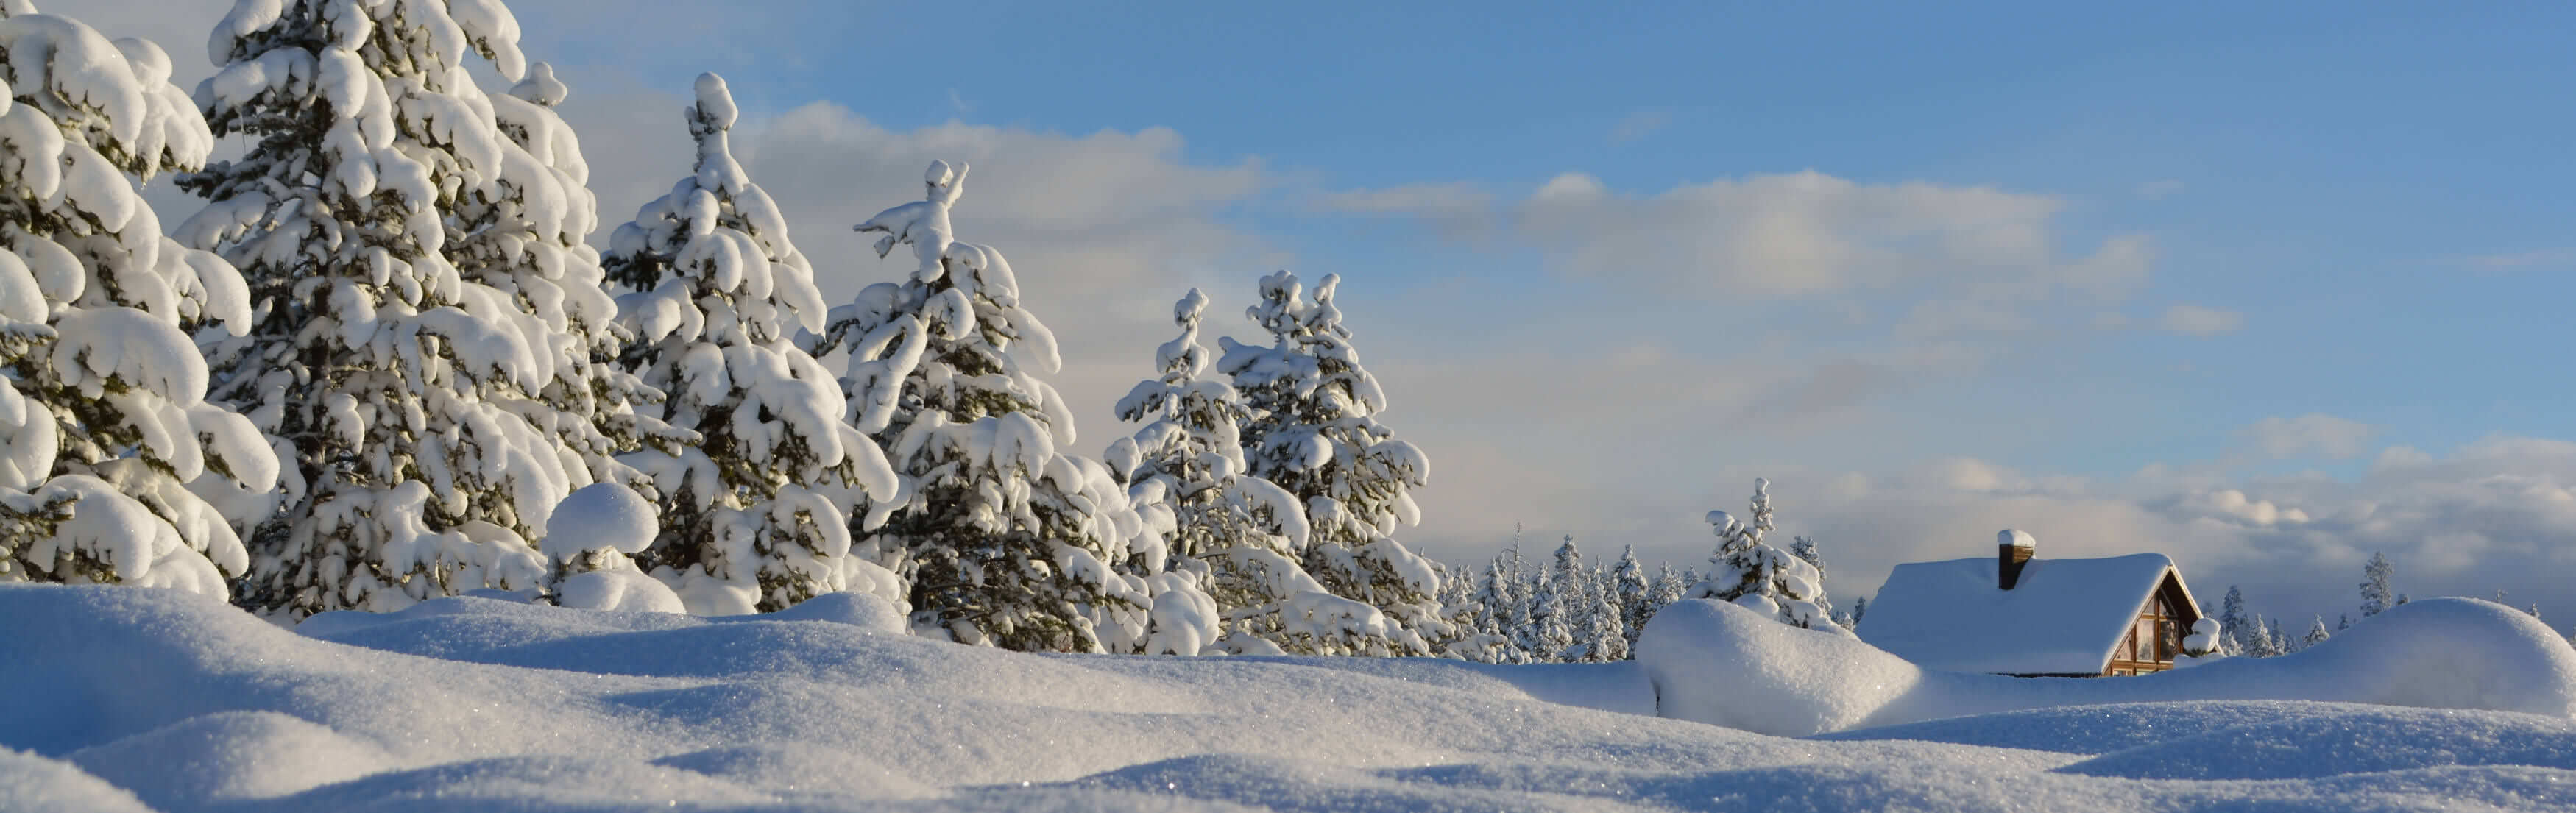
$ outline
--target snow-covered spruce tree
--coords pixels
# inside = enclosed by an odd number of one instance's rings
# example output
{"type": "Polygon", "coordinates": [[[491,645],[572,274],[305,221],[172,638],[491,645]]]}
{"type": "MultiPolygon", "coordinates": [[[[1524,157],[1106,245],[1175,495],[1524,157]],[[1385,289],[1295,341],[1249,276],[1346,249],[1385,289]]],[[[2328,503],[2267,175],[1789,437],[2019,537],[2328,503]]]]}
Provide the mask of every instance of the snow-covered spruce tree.
{"type": "Polygon", "coordinates": [[[1845,618],[1844,625],[1848,628],[1855,628],[1865,617],[1868,605],[1868,600],[1866,596],[1855,598],[1845,618]]]}
{"type": "Polygon", "coordinates": [[[2365,618],[2378,614],[2393,606],[2392,590],[2393,566],[2381,553],[2375,552],[2364,568],[2365,579],[2358,585],[2361,595],[2360,611],[2365,618]]]}
{"type": "Polygon", "coordinates": [[[247,278],[257,319],[246,337],[207,343],[215,398],[242,410],[289,455],[276,513],[252,534],[252,571],[238,600],[260,609],[297,616],[338,608],[389,609],[474,587],[531,587],[544,579],[544,565],[532,545],[557,501],[589,479],[582,453],[528,417],[582,348],[553,329],[569,322],[542,293],[528,293],[545,274],[502,269],[461,270],[450,249],[471,245],[472,211],[491,206],[497,217],[549,223],[574,196],[501,132],[493,106],[468,73],[468,54],[480,55],[512,81],[523,72],[515,20],[494,0],[433,4],[311,0],[240,0],[211,37],[210,55],[223,67],[197,89],[196,100],[217,135],[244,135],[254,142],[246,156],[179,179],[210,203],[182,227],[182,241],[223,253],[247,278]]]}
{"type": "Polygon", "coordinates": [[[1570,621],[1577,605],[1575,597],[1570,594],[1577,586],[1557,577],[1553,568],[1536,572],[1531,583],[1528,618],[1516,638],[1520,646],[1529,653],[1532,662],[1543,663],[1564,662],[1575,641],[1570,621]]]}
{"type": "Polygon", "coordinates": [[[876,510],[892,512],[858,547],[909,578],[914,628],[921,633],[1018,650],[1200,652],[1215,641],[1214,608],[1187,569],[1167,570],[1166,518],[1150,522],[1105,464],[1064,452],[1076,439],[1068,404],[1028,368],[1052,375],[1060,366],[1053,335],[1022,303],[1011,265],[992,247],[954,240],[950,210],[962,190],[968,167],[934,161],[925,176],[925,200],[892,207],[854,229],[886,233],[875,245],[881,258],[896,245],[910,245],[918,264],[905,280],[868,285],[853,303],[834,309],[825,332],[808,339],[811,353],[849,350],[849,371],[842,379],[856,425],[884,441],[909,497],[876,510]]]}
{"type": "Polygon", "coordinates": [[[1645,622],[1651,615],[1653,610],[1650,606],[1653,584],[1636,555],[1633,544],[1625,547],[1611,575],[1614,603],[1618,609],[1625,651],[1632,652],[1645,622]]]}
{"type": "Polygon", "coordinates": [[[1473,617],[1473,637],[1462,642],[1461,647],[1476,654],[1469,659],[1489,663],[1527,663],[1527,654],[1516,645],[1511,635],[1513,609],[1521,603],[1521,587],[1517,576],[1507,574],[1505,561],[1498,557],[1483,570],[1472,600],[1477,607],[1473,617]]]}
{"type": "Polygon", "coordinates": [[[2321,615],[2316,616],[2311,628],[2305,636],[2301,646],[2302,649],[2322,643],[2330,638],[2332,633],[2328,629],[2321,615]]]}
{"type": "Polygon", "coordinates": [[[1709,560],[1717,566],[1707,579],[1692,587],[1688,597],[1724,600],[1775,617],[1788,625],[1849,635],[1849,631],[1832,622],[1824,596],[1821,575],[1812,565],[1763,542],[1763,535],[1774,529],[1767,479],[1757,478],[1750,506],[1752,522],[1742,522],[1723,511],[1710,511],[1706,518],[1721,541],[1709,560]]]}
{"type": "Polygon", "coordinates": [[[664,394],[646,385],[618,361],[633,336],[617,320],[617,303],[609,292],[599,252],[585,242],[598,226],[595,197],[586,186],[589,172],[576,135],[553,108],[569,94],[547,63],[537,61],[507,95],[490,97],[498,127],[509,143],[493,195],[469,197],[458,206],[455,228],[462,236],[447,246],[462,275],[510,293],[571,345],[555,349],[561,360],[554,379],[534,399],[504,404],[556,437],[578,455],[591,480],[645,486],[650,482],[617,456],[649,446],[671,453],[699,439],[695,433],[671,428],[657,416],[664,394]]]}
{"type": "MultiPolygon", "coordinates": [[[[1839,616],[1829,598],[1821,594],[1821,589],[1828,574],[1828,566],[1822,558],[1820,550],[1814,541],[1803,535],[1794,536],[1789,552],[1795,557],[1813,567],[1816,572],[1816,583],[1820,590],[1819,595],[1814,602],[1824,609],[1828,618],[1835,618],[1839,616]]],[[[1842,624],[1847,630],[1850,624],[1842,624]]]]}
{"type": "Polygon", "coordinates": [[[1336,654],[1347,650],[1352,627],[1342,617],[1314,618],[1307,613],[1315,601],[1331,597],[1303,568],[1298,558],[1309,537],[1303,510],[1296,498],[1268,481],[1246,474],[1238,427],[1246,411],[1231,385],[1205,377],[1212,359],[1199,340],[1201,320],[1209,300],[1194,288],[1174,305],[1174,321],[1182,332],[1157,350],[1158,377],[1139,382],[1115,407],[1120,420],[1145,424],[1133,435],[1111,443],[1105,461],[1141,509],[1170,517],[1169,547],[1175,562],[1199,562],[1209,577],[1205,588],[1221,615],[1221,650],[1238,653],[1336,654]]]}
{"type": "Polygon", "coordinates": [[[703,439],[689,449],[637,451],[628,460],[652,477],[660,498],[660,534],[635,562],[673,587],[693,614],[719,615],[779,610],[821,593],[849,590],[903,600],[899,579],[868,557],[852,555],[849,516],[862,497],[891,505],[899,485],[880,447],[845,419],[845,400],[833,375],[793,341],[795,329],[820,327],[825,310],[806,258],[792,245],[780,210],[730,155],[728,134],[738,115],[723,79],[704,73],[696,82],[696,102],[683,111],[697,150],[694,171],[616,230],[603,265],[610,279],[637,292],[620,297],[620,318],[635,338],[623,361],[648,386],[667,394],[660,418],[703,439]]]}
{"type": "Polygon", "coordinates": [[[1385,614],[1386,634],[1357,648],[1363,654],[1428,654],[1431,640],[1445,636],[1436,602],[1437,576],[1431,565],[1391,537],[1398,526],[1416,524],[1421,517],[1409,491],[1426,483],[1430,464],[1420,449],[1396,438],[1376,417],[1388,404],[1382,388],[1361,365],[1334,299],[1340,278],[1327,274],[1308,296],[1297,276],[1282,270],[1261,278],[1261,301],[1246,313],[1273,336],[1268,347],[1222,339],[1218,368],[1243,395],[1252,417],[1241,427],[1249,472],[1293,492],[1305,505],[1312,536],[1303,556],[1305,568],[1335,595],[1370,605],[1385,614]]]}
{"type": "Polygon", "coordinates": [[[2246,612],[2245,601],[2238,586],[2231,585],[2222,602],[2219,618],[2221,629],[2221,652],[2228,655],[2250,654],[2255,649],[2260,629],[2246,612]]]}
{"type": "Polygon", "coordinates": [[[1644,628],[1661,609],[1680,599],[1685,595],[1692,584],[1688,577],[1675,571],[1668,562],[1660,566],[1657,575],[1652,581],[1636,620],[1629,625],[1627,629],[1632,654],[1644,628]]]}
{"type": "Polygon", "coordinates": [[[263,437],[243,418],[204,401],[209,372],[187,335],[191,329],[243,331],[250,319],[247,291],[237,271],[220,258],[170,241],[133,184],[163,170],[196,168],[208,157],[213,135],[188,99],[168,82],[171,62],[158,46],[135,38],[111,42],[79,21],[39,13],[24,0],[0,3],[0,581],[94,582],[174,587],[219,596],[248,566],[246,550],[219,512],[186,486],[198,478],[230,480],[246,490],[266,491],[276,480],[277,462],[263,437]]]}

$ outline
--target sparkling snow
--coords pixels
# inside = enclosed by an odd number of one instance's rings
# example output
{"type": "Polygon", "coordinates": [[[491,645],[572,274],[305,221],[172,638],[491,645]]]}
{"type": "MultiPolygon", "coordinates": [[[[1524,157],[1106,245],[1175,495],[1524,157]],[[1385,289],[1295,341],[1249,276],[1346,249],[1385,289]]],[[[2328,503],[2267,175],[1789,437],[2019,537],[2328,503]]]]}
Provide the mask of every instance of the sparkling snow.
{"type": "MultiPolygon", "coordinates": [[[[290,632],[198,595],[131,587],[0,587],[0,697],[0,808],[13,810],[1062,809],[1247,810],[2468,810],[2565,808],[2576,804],[2576,723],[2566,715],[2309,702],[2212,700],[2041,708],[1791,739],[1626,712],[1652,711],[1654,693],[1635,664],[1490,666],[1429,659],[1104,657],[1018,654],[899,635],[891,608],[865,596],[830,596],[772,616],[732,619],[560,609],[475,598],[437,599],[396,614],[327,613],[290,632]]],[[[2501,606],[2425,600],[2377,617],[2307,654],[2270,660],[2280,675],[2387,667],[2415,654],[2454,673],[2567,692],[2567,648],[2522,654],[2501,606]],[[2390,651],[2369,663],[2334,654],[2347,641],[2390,651]],[[2429,639],[2466,642],[2422,652],[2429,639]]],[[[1738,615],[1785,634],[1855,648],[1858,641],[1789,628],[1734,608],[1704,603],[1694,622],[1655,626],[1669,649],[1795,655],[1771,635],[1725,636],[1706,622],[1738,615]]],[[[2018,683],[2116,688],[2161,677],[2018,683]]],[[[2218,674],[2219,664],[2174,676],[2218,674]]]]}

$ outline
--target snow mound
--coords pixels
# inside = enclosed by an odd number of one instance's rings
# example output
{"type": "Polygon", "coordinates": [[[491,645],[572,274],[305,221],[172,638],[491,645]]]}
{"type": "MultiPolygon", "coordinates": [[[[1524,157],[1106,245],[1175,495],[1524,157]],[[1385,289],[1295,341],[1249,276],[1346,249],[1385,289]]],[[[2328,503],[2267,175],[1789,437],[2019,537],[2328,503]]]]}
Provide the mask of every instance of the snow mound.
{"type": "Polygon", "coordinates": [[[564,578],[556,586],[557,600],[561,607],[586,610],[670,613],[686,613],[687,609],[677,594],[662,582],[646,574],[632,570],[601,570],[581,573],[564,578]]]}
{"type": "Polygon", "coordinates": [[[2405,604],[2299,654],[2269,659],[2230,659],[2189,669],[2120,679],[2032,679],[1927,670],[1854,639],[1788,627],[1751,611],[1711,601],[1684,601],[1660,611],[1641,636],[1637,653],[1664,715],[1787,737],[2010,710],[2111,703],[2207,700],[2315,700],[2423,707],[2519,711],[2565,718],[2576,716],[2576,650],[2534,618],[2502,605],[2474,599],[2436,599],[2405,604]]]}
{"type": "Polygon", "coordinates": [[[560,562],[571,561],[582,553],[594,550],[612,549],[625,554],[639,553],[653,541],[658,529],[658,516],[653,506],[629,487],[614,482],[599,482],[576,489],[559,503],[547,521],[543,550],[548,559],[560,562]]]}
{"type": "Polygon", "coordinates": [[[908,633],[908,619],[892,603],[877,595],[845,592],[819,595],[784,610],[760,616],[740,616],[735,618],[777,621],[824,621],[850,625],[876,634],[899,635],[908,633]]]}
{"type": "Polygon", "coordinates": [[[22,813],[151,813],[133,794],[68,764],[36,755],[0,748],[0,810],[22,813]]]}

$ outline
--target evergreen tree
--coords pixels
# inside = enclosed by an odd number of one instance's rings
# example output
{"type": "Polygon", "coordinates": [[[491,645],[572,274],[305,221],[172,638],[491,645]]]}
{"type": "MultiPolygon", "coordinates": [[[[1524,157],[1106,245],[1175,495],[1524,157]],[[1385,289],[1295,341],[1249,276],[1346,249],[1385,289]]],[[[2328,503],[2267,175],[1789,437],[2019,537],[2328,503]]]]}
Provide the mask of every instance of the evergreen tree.
{"type": "Polygon", "coordinates": [[[2393,576],[2393,565],[2380,553],[2375,553],[2365,565],[2364,572],[2365,578],[2359,585],[2361,596],[2360,610],[2364,618],[2376,615],[2392,606],[2391,580],[2393,576]]]}
{"type": "Polygon", "coordinates": [[[1362,367],[1334,299],[1340,278],[1327,274],[1309,296],[1296,276],[1282,270],[1261,279],[1261,301],[1246,313],[1273,336],[1270,346],[1246,345],[1224,338],[1218,368],[1243,395],[1252,417],[1241,429],[1249,471],[1288,490],[1304,503],[1313,537],[1304,552],[1304,568],[1337,595],[1383,611],[1388,633],[1363,651],[1387,654],[1427,654],[1429,638],[1440,636],[1436,576],[1427,562],[1391,537],[1398,525],[1418,524],[1420,514],[1409,492],[1427,482],[1429,458],[1377,421],[1388,401],[1375,379],[1362,367]]]}
{"type": "Polygon", "coordinates": [[[1751,504],[1751,523],[1741,522],[1724,511],[1712,511],[1706,516],[1721,542],[1709,560],[1719,567],[1710,578],[1693,587],[1689,597],[1728,601],[1773,617],[1792,626],[1850,634],[1832,621],[1825,607],[1820,574],[1811,565],[1763,542],[1763,535],[1774,528],[1766,479],[1757,478],[1751,504]]]}
{"type": "Polygon", "coordinates": [[[1246,473],[1238,426],[1246,412],[1237,393],[1226,383],[1204,377],[1211,360],[1198,338],[1207,298],[1194,288],[1175,305],[1174,318],[1182,333],[1157,351],[1158,377],[1140,382],[1116,406],[1120,419],[1145,424],[1138,432],[1112,443],[1105,460],[1136,502],[1159,517],[1169,515],[1171,552],[1177,561],[1201,563],[1210,575],[1208,590],[1221,617],[1222,648],[1231,652],[1283,652],[1315,654],[1346,650],[1351,643],[1342,625],[1312,625],[1300,612],[1303,593],[1329,593],[1298,562],[1309,536],[1301,503],[1278,486],[1246,473]]]}
{"type": "Polygon", "coordinates": [[[694,614],[725,615],[782,609],[822,593],[856,589],[900,601],[904,594],[892,573],[865,556],[853,556],[847,518],[857,489],[880,503],[894,498],[898,485],[880,447],[844,420],[845,402],[832,374],[791,340],[797,326],[820,327],[824,309],[807,260],[793,245],[776,205],[730,155],[728,134],[737,114],[726,84],[715,74],[702,74],[696,84],[696,102],[683,112],[696,148],[695,170],[617,229],[604,265],[610,278],[635,292],[622,297],[623,320],[636,339],[621,361],[648,386],[668,394],[660,418],[703,439],[687,448],[637,452],[631,460],[652,477],[660,496],[660,533],[636,563],[671,586],[694,614]]]}
{"type": "MultiPolygon", "coordinates": [[[[1828,570],[1816,544],[1807,537],[1794,535],[1789,553],[1814,568],[1817,574],[1815,582],[1820,591],[1814,602],[1824,610],[1827,618],[1837,618],[1831,602],[1821,592],[1828,570]]],[[[1837,623],[1849,630],[1851,625],[1837,621],[1837,623]]]]}
{"type": "Polygon", "coordinates": [[[1515,645],[1510,633],[1512,629],[1512,611],[1520,602],[1520,586],[1515,578],[1506,575],[1502,560],[1498,558],[1488,564],[1481,577],[1476,600],[1480,607],[1476,631],[1483,639],[1480,643],[1481,651],[1487,653],[1483,660],[1490,663],[1520,663],[1526,661],[1526,654],[1515,645]]]}
{"type": "MultiPolygon", "coordinates": [[[[875,509],[892,513],[858,548],[909,577],[914,629],[964,642],[1015,649],[1087,652],[1179,649],[1173,636],[1150,638],[1148,627],[1160,608],[1156,591],[1205,596],[1188,571],[1169,571],[1164,533],[1139,512],[1108,466],[1066,452],[1077,439],[1070,409],[1056,391],[1023,365],[1051,374],[1060,366],[1052,334],[1023,304],[1012,268],[999,250],[954,239],[950,209],[961,194],[968,167],[933,161],[925,177],[925,199],[886,210],[854,229],[886,233],[875,245],[880,258],[897,245],[911,245],[919,265],[905,280],[868,285],[851,304],[834,309],[827,329],[807,345],[816,356],[847,348],[851,367],[842,379],[856,426],[883,440],[909,497],[875,509]]],[[[1369,617],[1344,603],[1308,602],[1297,615],[1368,630],[1369,617]]],[[[875,510],[857,525],[874,525],[875,510]]]]}
{"type": "Polygon", "coordinates": [[[2339,621],[2336,628],[2337,631],[2348,630],[2352,623],[2350,615],[2346,614],[2339,614],[2339,621]]]}
{"type": "Polygon", "coordinates": [[[1867,597],[1857,597],[1849,609],[1847,628],[1856,628],[1865,616],[1868,603],[1867,597]]]}
{"type": "Polygon", "coordinates": [[[1554,568],[1536,573],[1530,604],[1530,615],[1521,638],[1522,647],[1529,652],[1533,662],[1548,663],[1564,662],[1576,642],[1570,622],[1577,602],[1569,593],[1578,587],[1558,577],[1554,568]]]}
{"type": "Polygon", "coordinates": [[[2260,628],[2253,617],[2247,614],[2244,599],[2239,588],[2232,584],[2223,600],[2220,616],[2222,651],[2228,655],[2249,655],[2259,649],[2260,628]]]}
{"type": "Polygon", "coordinates": [[[2301,648],[2303,649],[2326,641],[2331,635],[2320,614],[2316,617],[2312,626],[2304,638],[2301,648]]]}
{"type": "Polygon", "coordinates": [[[537,61],[507,95],[490,97],[499,130],[517,150],[505,150],[505,165],[516,175],[550,178],[551,184],[504,181],[488,196],[475,196],[460,206],[454,229],[462,234],[448,249],[463,275],[513,293],[523,306],[545,318],[548,330],[572,341],[555,378],[535,399],[506,404],[560,439],[580,460],[592,480],[650,488],[650,481],[618,456],[650,446],[670,454],[701,439],[697,433],[671,427],[658,416],[665,394],[646,385],[618,361],[634,337],[617,319],[618,303],[611,295],[600,253],[586,242],[598,225],[595,197],[586,185],[590,173],[575,133],[554,109],[570,94],[547,63],[537,61]],[[545,200],[547,193],[567,194],[567,200],[545,200]]]}
{"type": "Polygon", "coordinates": [[[1641,633],[1644,625],[1656,608],[1653,604],[1654,583],[1644,571],[1641,562],[1637,559],[1633,544],[1625,547],[1612,577],[1623,637],[1623,651],[1633,654],[1635,642],[1641,633]]]}
{"type": "Polygon", "coordinates": [[[0,347],[0,581],[119,583],[172,587],[224,597],[227,579],[247,571],[248,553],[221,513],[187,486],[201,476],[259,493],[273,487],[278,465],[270,447],[246,419],[204,401],[209,373],[187,330],[239,333],[251,319],[240,273],[222,259],[169,240],[133,184],[164,170],[200,167],[214,143],[207,125],[180,90],[168,84],[170,62],[158,46],[140,39],[109,40],[75,19],[39,14],[22,0],[0,5],[0,194],[0,347]]]}
{"type": "Polygon", "coordinates": [[[246,276],[256,317],[246,336],[209,342],[213,399],[241,409],[287,456],[277,511],[251,534],[252,566],[241,601],[292,616],[339,608],[386,610],[474,587],[534,587],[546,573],[532,545],[556,503],[590,478],[583,450],[566,445],[537,406],[584,349],[556,329],[579,321],[542,287],[567,287],[554,266],[482,263],[478,229],[509,224],[557,240],[580,227],[564,178],[502,133],[493,101],[475,86],[466,57],[477,54],[513,82],[523,73],[515,20],[495,2],[460,7],[426,3],[367,4],[239,0],[209,45],[221,68],[195,95],[215,135],[247,135],[249,154],[179,179],[209,205],[180,228],[182,241],[223,254],[246,276]]]}

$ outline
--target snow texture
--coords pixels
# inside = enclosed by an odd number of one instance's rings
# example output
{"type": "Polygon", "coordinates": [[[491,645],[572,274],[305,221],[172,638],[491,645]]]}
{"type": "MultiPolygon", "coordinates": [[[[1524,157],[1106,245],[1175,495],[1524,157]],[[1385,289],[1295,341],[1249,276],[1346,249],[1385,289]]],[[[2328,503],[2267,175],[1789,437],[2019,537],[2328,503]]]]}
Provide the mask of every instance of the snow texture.
{"type": "Polygon", "coordinates": [[[2013,590],[1998,589],[1995,557],[1899,564],[1871,603],[1871,614],[1854,631],[1868,643],[1930,669],[2005,674],[2093,675],[2101,673],[2155,589],[2175,565],[2159,553],[2091,559],[2035,559],[2026,563],[2013,590]]]}
{"type": "Polygon", "coordinates": [[[2436,599],[2411,603],[2298,654],[2266,659],[2232,658],[2187,669],[2123,678],[2022,678],[1930,670],[1852,638],[1787,627],[1736,606],[1712,601],[1684,601],[1661,610],[1639,642],[1638,661],[1655,686],[1662,715],[1766,733],[1796,736],[1965,715],[2069,705],[2182,700],[2308,700],[2525,712],[2563,719],[2576,715],[2576,650],[2540,622],[2508,607],[2474,599],[2436,599]]]}
{"type": "MultiPolygon", "coordinates": [[[[467,598],[432,600],[396,614],[327,613],[291,633],[211,600],[161,590],[0,586],[0,616],[23,621],[23,633],[0,638],[0,693],[46,701],[0,704],[0,809],[93,811],[298,809],[509,810],[750,809],[1324,811],[1513,810],[1771,810],[2450,811],[2568,809],[2576,799],[2576,723],[2561,715],[2278,701],[2187,701],[2037,708],[1790,739],[1650,716],[1653,692],[1634,664],[1491,666],[1427,659],[1299,658],[1162,659],[1032,655],[958,646],[786,613],[740,620],[572,610],[467,598]]],[[[2480,637],[2481,614],[2418,613],[2421,602],[2390,611],[2438,637],[2480,637]]],[[[1859,645],[1724,607],[1747,634],[1859,645]]],[[[2083,681],[1974,678],[2007,685],[2144,685],[2161,677],[2083,681]]],[[[2493,676],[2533,666],[2508,658],[2481,664],[2493,676]]],[[[2305,663],[2305,676],[2354,664],[2305,663]]]]}

